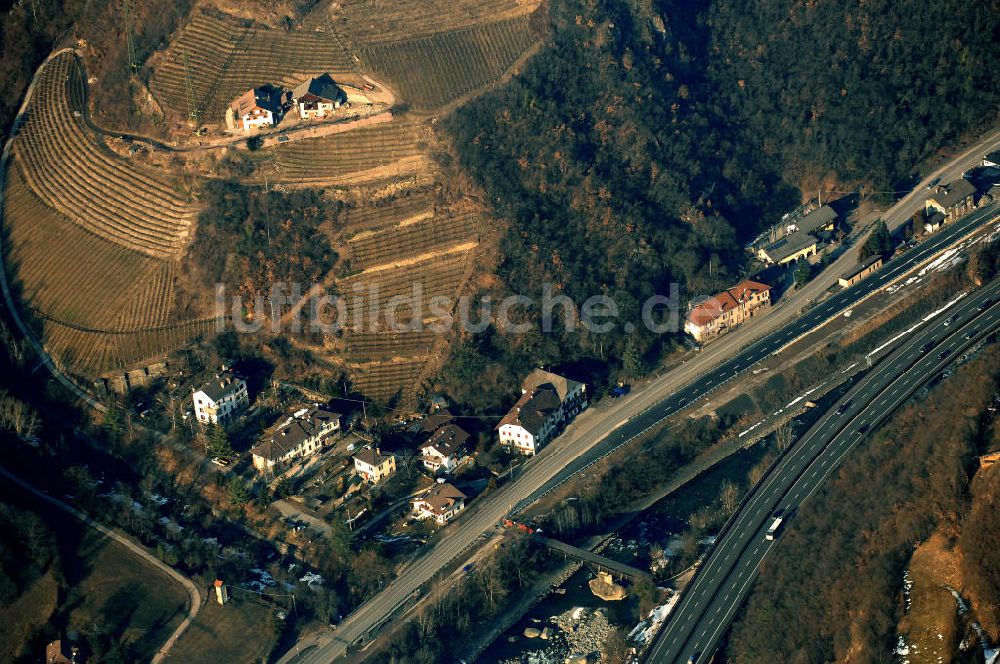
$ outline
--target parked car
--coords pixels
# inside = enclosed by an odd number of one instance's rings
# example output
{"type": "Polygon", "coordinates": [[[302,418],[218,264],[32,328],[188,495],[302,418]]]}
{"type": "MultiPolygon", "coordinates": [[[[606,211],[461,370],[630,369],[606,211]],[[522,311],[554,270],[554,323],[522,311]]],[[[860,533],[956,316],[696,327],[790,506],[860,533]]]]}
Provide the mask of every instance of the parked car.
{"type": "Polygon", "coordinates": [[[630,386],[623,383],[619,383],[609,389],[609,395],[613,398],[619,398],[627,395],[630,391],[630,386]]]}

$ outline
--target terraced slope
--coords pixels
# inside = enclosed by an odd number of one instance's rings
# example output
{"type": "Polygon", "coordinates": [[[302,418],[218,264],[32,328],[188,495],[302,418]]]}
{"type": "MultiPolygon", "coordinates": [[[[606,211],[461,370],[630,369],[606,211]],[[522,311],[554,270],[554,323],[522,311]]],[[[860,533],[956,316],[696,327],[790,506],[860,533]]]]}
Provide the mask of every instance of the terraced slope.
{"type": "Polygon", "coordinates": [[[533,29],[530,14],[513,18],[434,34],[419,38],[362,46],[359,51],[363,66],[373,71],[376,78],[391,82],[401,98],[418,108],[436,108],[495,82],[540,38],[533,29]]]}
{"type": "Polygon", "coordinates": [[[290,85],[316,74],[328,72],[336,78],[353,75],[353,67],[347,53],[332,34],[320,32],[281,31],[255,25],[248,21],[225,15],[197,12],[180,32],[155,68],[150,88],[162,105],[186,117],[194,110],[203,122],[215,123],[222,122],[227,105],[247,89],[267,83],[290,85]],[[191,100],[188,94],[188,70],[191,83],[191,100]]]}
{"type": "Polygon", "coordinates": [[[158,172],[138,166],[116,155],[95,139],[85,122],[85,75],[75,55],[67,52],[56,57],[43,70],[28,109],[26,120],[13,144],[15,159],[22,165],[21,175],[39,199],[85,230],[117,244],[152,257],[164,258],[178,255],[186,242],[196,211],[195,207],[175,184],[158,172]]]}

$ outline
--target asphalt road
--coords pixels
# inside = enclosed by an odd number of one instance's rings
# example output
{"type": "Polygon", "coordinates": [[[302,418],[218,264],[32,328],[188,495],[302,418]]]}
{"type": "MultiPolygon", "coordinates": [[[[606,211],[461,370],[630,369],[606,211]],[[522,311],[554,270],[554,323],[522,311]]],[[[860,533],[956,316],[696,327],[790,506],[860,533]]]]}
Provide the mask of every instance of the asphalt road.
{"type": "MultiPolygon", "coordinates": [[[[413,597],[422,594],[424,585],[453,559],[464,553],[495,528],[505,515],[531,502],[548,489],[592,460],[644,433],[672,415],[872,293],[935,256],[957,240],[997,216],[1000,206],[990,205],[945,228],[902,256],[895,258],[868,279],[825,300],[803,313],[787,307],[779,317],[774,312],[710,345],[697,357],[625,398],[604,403],[583,413],[564,433],[527,464],[515,480],[484,499],[475,501],[461,518],[441,531],[440,537],[427,551],[403,569],[382,591],[348,616],[336,629],[307,637],[279,661],[285,664],[318,664],[330,662],[345,654],[348,646],[370,633],[413,597]],[[726,360],[723,342],[737,342],[748,337],[739,334],[769,320],[785,321],[783,325],[726,360]]],[[[829,277],[824,277],[823,290],[830,284],[829,277]]],[[[847,256],[853,263],[854,251],[847,256]]]]}
{"type": "Polygon", "coordinates": [[[789,516],[813,494],[852,448],[910,396],[968,348],[994,331],[1000,324],[1000,279],[969,295],[904,338],[880,362],[790,447],[786,454],[743,503],[736,515],[731,519],[646,656],[646,663],[707,662],[749,590],[764,558],[781,537],[768,541],[764,536],[777,511],[789,516]]]}

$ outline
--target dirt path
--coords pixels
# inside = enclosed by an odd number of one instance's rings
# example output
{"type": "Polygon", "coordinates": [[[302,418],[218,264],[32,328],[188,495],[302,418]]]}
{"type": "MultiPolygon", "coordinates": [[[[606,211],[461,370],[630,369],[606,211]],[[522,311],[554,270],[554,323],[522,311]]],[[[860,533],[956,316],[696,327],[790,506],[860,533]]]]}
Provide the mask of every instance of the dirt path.
{"type": "Polygon", "coordinates": [[[3,468],[0,468],[0,476],[18,486],[44,502],[72,516],[97,532],[121,545],[129,551],[182,586],[189,596],[189,608],[186,616],[170,636],[158,650],[151,660],[151,664],[158,664],[166,658],[173,646],[194,620],[202,606],[201,593],[192,581],[161,561],[131,539],[95,521],[78,510],[47,494],[3,468]]]}

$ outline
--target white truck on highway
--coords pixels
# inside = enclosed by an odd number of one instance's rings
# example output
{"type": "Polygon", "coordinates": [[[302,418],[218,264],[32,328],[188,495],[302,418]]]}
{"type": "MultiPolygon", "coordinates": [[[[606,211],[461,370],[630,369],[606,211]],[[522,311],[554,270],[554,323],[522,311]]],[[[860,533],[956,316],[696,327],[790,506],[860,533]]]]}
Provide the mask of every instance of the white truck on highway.
{"type": "Polygon", "coordinates": [[[783,516],[776,513],[771,524],[766,532],[765,539],[771,541],[775,540],[776,537],[780,531],[784,520],[783,516]]]}

